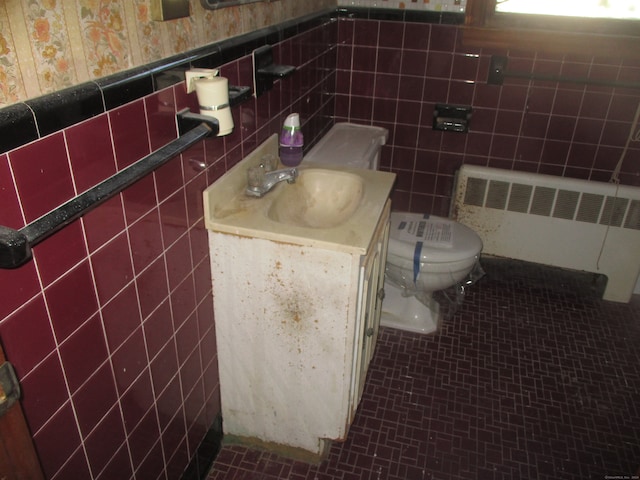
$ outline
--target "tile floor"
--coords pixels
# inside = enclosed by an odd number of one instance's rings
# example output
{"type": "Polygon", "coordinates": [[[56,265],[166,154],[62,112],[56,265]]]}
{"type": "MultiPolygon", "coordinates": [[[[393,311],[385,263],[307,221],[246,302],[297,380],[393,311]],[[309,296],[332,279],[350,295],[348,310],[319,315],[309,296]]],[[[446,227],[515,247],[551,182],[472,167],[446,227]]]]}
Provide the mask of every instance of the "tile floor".
{"type": "Polygon", "coordinates": [[[237,446],[224,445],[214,464],[208,479],[296,479],[385,479],[510,479],[576,479],[639,478],[640,456],[640,299],[636,296],[629,305],[601,301],[592,293],[599,283],[589,276],[580,278],[548,268],[540,268],[514,262],[482,261],[487,275],[469,289],[463,303],[435,335],[424,336],[383,328],[357,416],[344,443],[333,443],[328,459],[317,467],[237,446]]]}

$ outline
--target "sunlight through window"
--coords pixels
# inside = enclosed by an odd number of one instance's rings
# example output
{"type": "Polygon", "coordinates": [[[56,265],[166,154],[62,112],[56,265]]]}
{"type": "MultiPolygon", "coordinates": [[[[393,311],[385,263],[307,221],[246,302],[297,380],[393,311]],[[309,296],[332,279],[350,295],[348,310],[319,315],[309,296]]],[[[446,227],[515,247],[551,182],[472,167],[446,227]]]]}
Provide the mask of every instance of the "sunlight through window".
{"type": "Polygon", "coordinates": [[[596,18],[629,19],[640,19],[640,2],[637,0],[497,0],[496,12],[534,14],[568,16],[576,16],[596,18]]]}

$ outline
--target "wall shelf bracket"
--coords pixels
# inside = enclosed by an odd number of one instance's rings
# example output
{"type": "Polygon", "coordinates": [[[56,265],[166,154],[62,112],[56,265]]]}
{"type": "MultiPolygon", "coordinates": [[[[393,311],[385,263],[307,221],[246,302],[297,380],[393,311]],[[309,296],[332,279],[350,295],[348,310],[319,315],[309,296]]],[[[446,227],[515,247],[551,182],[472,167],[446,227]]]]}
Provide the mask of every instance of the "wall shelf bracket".
{"type": "Polygon", "coordinates": [[[255,96],[258,97],[272,88],[274,79],[284,78],[292,74],[296,71],[296,67],[292,66],[274,64],[272,48],[270,45],[266,45],[253,51],[254,82],[255,92],[255,96]]]}

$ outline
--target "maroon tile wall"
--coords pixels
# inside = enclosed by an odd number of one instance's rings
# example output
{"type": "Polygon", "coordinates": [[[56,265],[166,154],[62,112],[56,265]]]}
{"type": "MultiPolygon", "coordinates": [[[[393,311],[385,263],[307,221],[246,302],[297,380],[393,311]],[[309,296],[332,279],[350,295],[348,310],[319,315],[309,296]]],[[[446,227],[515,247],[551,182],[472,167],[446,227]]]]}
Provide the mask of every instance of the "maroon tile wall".
{"type": "MultiPolygon", "coordinates": [[[[360,20],[342,19],[339,23],[336,99],[336,120],[384,126],[390,130],[390,138],[383,150],[382,168],[399,174],[393,199],[394,209],[425,212],[447,216],[454,183],[454,174],[461,164],[467,163],[608,182],[623,151],[640,97],[639,90],[506,78],[503,87],[486,83],[491,54],[508,55],[509,70],[640,83],[640,62],[622,59],[614,54],[606,58],[577,55],[558,56],[536,51],[495,51],[466,47],[462,39],[462,28],[458,26],[396,22],[383,20],[360,20]],[[432,131],[433,112],[436,103],[464,104],[474,107],[468,134],[432,131]]],[[[635,141],[630,143],[620,175],[621,183],[640,186],[640,135],[636,128],[635,141]]]]}
{"type": "MultiPolygon", "coordinates": [[[[269,136],[278,132],[286,114],[300,111],[309,143],[315,140],[332,125],[334,70],[336,25],[333,21],[275,45],[274,57],[299,68],[296,75],[277,83],[270,93],[233,108],[235,131],[229,136],[204,140],[110,200],[34,247],[34,260],[15,270],[0,270],[0,340],[22,383],[24,411],[48,479],[178,479],[219,411],[220,407],[208,241],[203,221],[202,191],[269,136]]],[[[176,138],[175,112],[187,106],[197,112],[195,95],[187,95],[181,83],[16,149],[0,156],[0,224],[17,229],[176,138]]],[[[251,58],[246,56],[220,68],[233,85],[252,85],[251,58]]]]}

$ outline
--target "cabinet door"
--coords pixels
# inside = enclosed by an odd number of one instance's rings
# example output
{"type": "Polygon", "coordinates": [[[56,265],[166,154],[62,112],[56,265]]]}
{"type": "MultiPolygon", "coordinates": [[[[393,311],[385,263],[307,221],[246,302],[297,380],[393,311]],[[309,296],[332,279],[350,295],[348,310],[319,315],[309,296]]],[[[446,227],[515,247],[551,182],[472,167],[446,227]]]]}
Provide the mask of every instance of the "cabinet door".
{"type": "Polygon", "coordinates": [[[387,221],[384,225],[384,230],[377,243],[376,248],[378,253],[377,258],[377,264],[374,268],[372,283],[372,290],[375,290],[375,303],[371,315],[371,326],[372,330],[371,341],[371,347],[369,353],[369,361],[372,359],[378,337],[382,307],[382,303],[385,295],[384,288],[385,270],[388,246],[390,224],[387,221]]]}
{"type": "Polygon", "coordinates": [[[375,347],[374,338],[377,334],[377,328],[375,324],[377,297],[377,289],[380,266],[380,253],[377,248],[367,258],[368,262],[364,270],[364,276],[365,280],[364,284],[363,325],[361,347],[358,357],[360,364],[359,375],[358,402],[362,395],[369,364],[375,347]]]}
{"type": "Polygon", "coordinates": [[[355,354],[355,363],[353,373],[352,391],[355,396],[352,400],[351,411],[354,415],[362,395],[369,364],[373,356],[378,335],[383,294],[384,270],[388,240],[390,206],[388,202],[381,217],[369,251],[361,260],[358,300],[358,311],[356,325],[355,354]]]}

